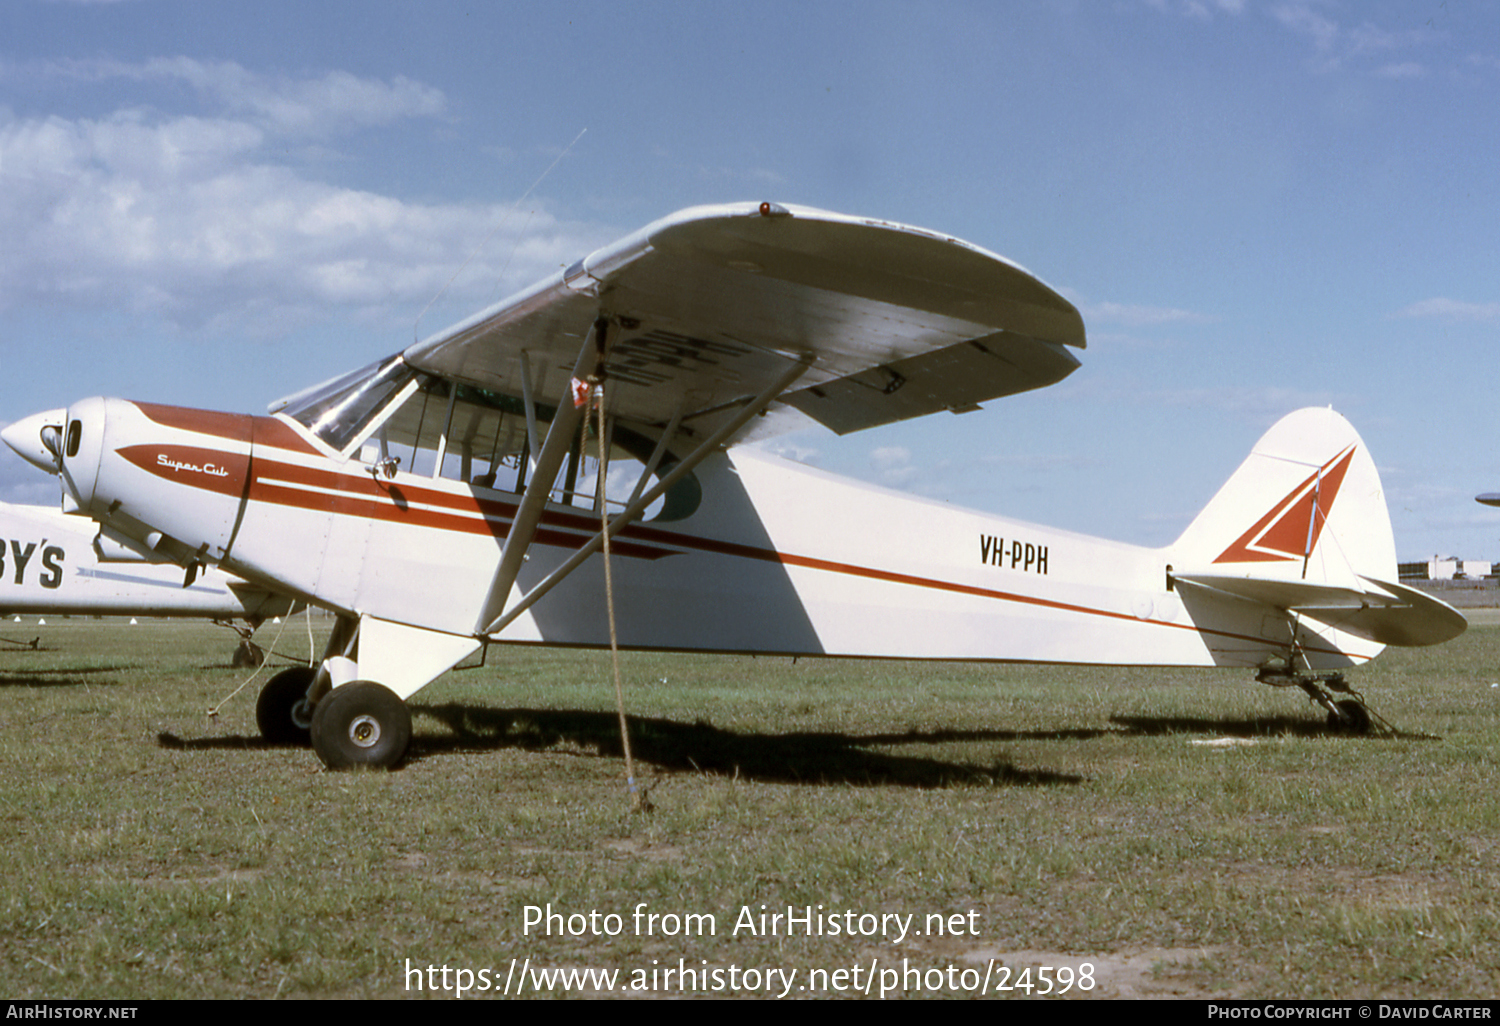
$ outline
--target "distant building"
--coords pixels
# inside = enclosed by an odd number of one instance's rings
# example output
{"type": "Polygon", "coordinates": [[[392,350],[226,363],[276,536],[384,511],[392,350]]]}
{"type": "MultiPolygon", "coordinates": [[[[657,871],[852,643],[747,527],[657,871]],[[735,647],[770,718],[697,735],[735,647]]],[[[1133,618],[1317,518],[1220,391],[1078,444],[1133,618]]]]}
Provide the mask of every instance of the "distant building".
{"type": "Polygon", "coordinates": [[[1434,556],[1428,562],[1428,580],[1453,580],[1458,572],[1459,561],[1455,558],[1441,558],[1434,556]]]}
{"type": "Polygon", "coordinates": [[[1471,580],[1481,581],[1495,577],[1495,565],[1492,561],[1464,560],[1453,557],[1434,557],[1425,562],[1410,562],[1398,564],[1398,572],[1400,580],[1431,580],[1438,581],[1471,580]]]}

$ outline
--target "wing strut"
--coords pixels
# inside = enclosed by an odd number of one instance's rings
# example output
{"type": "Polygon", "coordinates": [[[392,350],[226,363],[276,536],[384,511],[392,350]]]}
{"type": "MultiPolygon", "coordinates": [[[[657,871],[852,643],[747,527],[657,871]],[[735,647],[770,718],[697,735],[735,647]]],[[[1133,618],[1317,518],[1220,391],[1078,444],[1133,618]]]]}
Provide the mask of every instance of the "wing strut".
{"type": "MultiPolygon", "coordinates": [[[[611,539],[632,522],[659,497],[715,450],[724,440],[765,409],[803,375],[812,364],[811,357],[804,356],[795,363],[768,388],[743,406],[740,411],[711,434],[691,453],[677,464],[650,489],[634,498],[625,509],[609,522],[608,533],[611,539]]],[[[529,591],[512,607],[479,632],[486,635],[496,633],[506,627],[603,546],[604,534],[601,530],[567,560],[529,591]]],[[[680,414],[673,419],[672,429],[680,422],[680,414]]],[[[507,591],[514,580],[513,574],[505,586],[507,591]]],[[[666,437],[658,448],[664,451],[666,437]]],[[[490,596],[497,595],[493,585],[490,596]]],[[[497,573],[496,585],[501,580],[497,573]]],[[[510,554],[508,541],[506,555],[510,554]]]]}
{"type": "MultiPolygon", "coordinates": [[[[482,626],[500,611],[518,574],[537,529],[546,504],[572,443],[583,410],[564,396],[550,424],[503,548],[500,564],[493,579],[477,624],[482,626]]],[[[572,376],[581,381],[593,376],[605,349],[608,321],[601,317],[595,321],[578,356],[572,376]]],[[[527,421],[532,422],[531,398],[527,395],[527,421]]]]}
{"type": "Polygon", "coordinates": [[[538,430],[535,409],[534,393],[540,389],[546,369],[542,368],[533,385],[528,352],[523,349],[520,353],[520,361],[527,442],[527,462],[534,465],[540,451],[537,434],[538,430]]]}
{"type": "MultiPolygon", "coordinates": [[[[686,400],[673,415],[644,468],[626,504],[627,508],[639,500],[649,480],[655,473],[672,440],[675,439],[686,405],[686,400]]],[[[605,491],[601,488],[598,493],[602,500],[605,491]]]]}

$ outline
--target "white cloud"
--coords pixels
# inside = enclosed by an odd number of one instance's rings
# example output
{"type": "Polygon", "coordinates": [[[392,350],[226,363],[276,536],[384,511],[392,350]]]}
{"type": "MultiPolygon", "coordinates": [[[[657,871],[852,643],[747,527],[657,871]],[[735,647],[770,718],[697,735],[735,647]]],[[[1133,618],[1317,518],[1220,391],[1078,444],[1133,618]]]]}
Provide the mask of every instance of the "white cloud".
{"type": "Polygon", "coordinates": [[[783,437],[754,442],[755,447],[767,453],[792,461],[812,466],[817,466],[824,452],[821,448],[807,444],[805,440],[783,437]]]}
{"type": "Polygon", "coordinates": [[[1241,387],[1227,386],[1195,389],[1189,388],[1143,391],[1134,396],[1137,402],[1156,407],[1172,407],[1210,409],[1233,415],[1246,422],[1268,426],[1285,414],[1304,407],[1327,406],[1342,407],[1340,395],[1326,391],[1312,391],[1280,387],[1241,387]]]}
{"type": "Polygon", "coordinates": [[[1425,77],[1426,69],[1421,65],[1415,62],[1402,62],[1383,66],[1376,71],[1377,76],[1392,79],[1411,79],[1425,77]]]}
{"type": "Polygon", "coordinates": [[[988,453],[979,456],[976,461],[981,467],[1000,468],[1029,475],[1058,472],[1094,469],[1106,465],[1107,461],[1098,456],[1089,455],[1052,453],[1018,453],[1000,454],[988,453]]]}
{"type": "Polygon", "coordinates": [[[920,468],[912,463],[912,454],[908,448],[901,446],[880,446],[870,451],[870,462],[880,482],[889,486],[896,486],[908,483],[920,473],[920,468]]]}
{"type": "Polygon", "coordinates": [[[901,446],[885,446],[876,448],[871,451],[871,462],[879,468],[886,468],[894,466],[903,466],[909,463],[911,458],[911,453],[908,448],[901,446]]]}
{"type": "Polygon", "coordinates": [[[1177,308],[1105,302],[1096,304],[1078,303],[1087,323],[1113,324],[1137,327],[1174,323],[1185,324],[1199,324],[1212,322],[1212,317],[1177,308]]]}
{"type": "Polygon", "coordinates": [[[1156,306],[1145,304],[1127,304],[1108,301],[1091,302],[1073,289],[1062,288],[1063,295],[1077,307],[1090,327],[1098,325],[1112,325],[1135,328],[1173,324],[1198,324],[1211,323],[1217,319],[1211,316],[1179,308],[1156,306]]]}
{"type": "Polygon", "coordinates": [[[1396,312],[1393,316],[1400,317],[1441,319],[1452,322],[1477,323],[1500,323],[1500,303],[1474,303],[1439,297],[1417,302],[1396,312]]]}
{"type": "MultiPolygon", "coordinates": [[[[1399,51],[1407,51],[1439,41],[1445,36],[1442,32],[1424,27],[1393,32],[1368,22],[1347,28],[1315,8],[1328,6],[1307,0],[1290,0],[1270,8],[1272,16],[1287,29],[1311,42],[1318,55],[1314,66],[1321,71],[1339,70],[1356,62],[1399,51]]],[[[1415,78],[1425,74],[1425,68],[1415,61],[1390,61],[1374,69],[1374,74],[1388,78],[1415,78]]]]}
{"type": "Polygon", "coordinates": [[[1281,4],[1272,9],[1272,16],[1288,29],[1309,39],[1320,52],[1331,52],[1339,38],[1340,31],[1337,23],[1314,11],[1307,4],[1281,4]]]}
{"type": "Polygon", "coordinates": [[[1350,53],[1357,56],[1376,55],[1393,51],[1407,49],[1435,40],[1441,34],[1428,30],[1415,29],[1396,32],[1390,31],[1368,23],[1347,30],[1347,36],[1350,53]]]}
{"type": "Polygon", "coordinates": [[[509,223],[507,203],[416,203],[319,180],[277,161],[284,136],[312,137],[401,116],[428,116],[442,111],[441,93],[403,79],[383,84],[337,72],[306,79],[270,79],[231,65],[173,59],[126,67],[97,64],[75,72],[124,78],[177,77],[223,100],[229,112],[208,118],[125,107],[103,118],[18,117],[0,108],[0,294],[0,309],[59,301],[76,306],[144,310],[179,325],[218,325],[242,333],[273,332],[327,316],[330,307],[376,310],[396,303],[421,304],[436,294],[498,224],[505,223],[454,284],[454,297],[492,301],[587,253],[607,236],[594,227],[560,222],[541,206],[509,223]]]}
{"type": "Polygon", "coordinates": [[[1245,10],[1245,0],[1176,0],[1172,3],[1167,0],[1145,0],[1148,6],[1164,13],[1179,13],[1194,20],[1207,21],[1212,19],[1215,13],[1233,15],[1240,15],[1245,10]]]}
{"type": "Polygon", "coordinates": [[[441,116],[447,108],[443,92],[400,75],[387,82],[358,76],[342,71],[331,71],[312,78],[253,72],[234,62],[205,62],[186,57],[158,58],[139,63],[98,60],[57,62],[41,68],[43,74],[94,82],[121,79],[140,82],[176,82],[190,86],[203,98],[220,106],[227,113],[242,116],[269,130],[302,135],[342,134],[354,129],[391,123],[405,118],[441,116]]]}

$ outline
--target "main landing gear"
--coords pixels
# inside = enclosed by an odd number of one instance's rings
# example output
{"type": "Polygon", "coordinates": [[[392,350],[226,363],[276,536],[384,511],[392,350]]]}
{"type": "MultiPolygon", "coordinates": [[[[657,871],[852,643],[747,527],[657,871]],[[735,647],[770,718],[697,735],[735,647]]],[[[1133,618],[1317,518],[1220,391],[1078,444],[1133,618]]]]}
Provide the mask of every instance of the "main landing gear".
{"type": "Polygon", "coordinates": [[[264,685],[257,703],[257,724],[264,739],[274,744],[312,746],[328,769],[390,768],[404,756],[410,741],[411,717],[405,702],[389,689],[375,682],[359,680],[329,691],[325,678],[322,695],[315,703],[311,697],[318,672],[317,668],[301,666],[280,672],[264,685]]]}
{"type": "Polygon", "coordinates": [[[406,752],[411,734],[410,714],[404,701],[383,685],[370,681],[354,681],[331,691],[318,702],[311,723],[312,745],[320,758],[329,769],[388,768],[396,764],[406,752]]]}
{"type": "Polygon", "coordinates": [[[1315,674],[1299,674],[1285,668],[1261,668],[1255,680],[1276,687],[1298,686],[1307,693],[1309,698],[1327,711],[1327,725],[1331,732],[1359,735],[1375,733],[1395,733],[1394,728],[1369,708],[1361,694],[1350,687],[1341,673],[1315,674]],[[1349,696],[1337,699],[1335,695],[1349,696]]]}
{"type": "Polygon", "coordinates": [[[310,731],[312,720],[312,708],[308,700],[308,694],[316,674],[316,667],[298,666],[278,672],[263,687],[257,702],[256,711],[257,724],[264,739],[274,744],[306,746],[310,743],[310,731]]]}

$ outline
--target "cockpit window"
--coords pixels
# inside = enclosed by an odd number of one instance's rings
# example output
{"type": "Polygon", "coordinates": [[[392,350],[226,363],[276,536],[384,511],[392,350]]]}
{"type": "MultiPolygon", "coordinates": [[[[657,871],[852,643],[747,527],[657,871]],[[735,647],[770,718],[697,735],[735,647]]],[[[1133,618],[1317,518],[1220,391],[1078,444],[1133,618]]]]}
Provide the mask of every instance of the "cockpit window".
{"type": "MultiPolygon", "coordinates": [[[[524,492],[533,472],[537,455],[532,446],[541,447],[557,409],[538,403],[533,410],[533,428],[529,428],[523,399],[418,373],[416,386],[365,441],[360,454],[362,461],[373,466],[395,462],[396,469],[420,476],[461,482],[473,488],[514,493],[524,492]]],[[[598,469],[600,448],[593,420],[580,424],[550,496],[551,502],[599,511],[598,469]]],[[[613,424],[608,442],[609,462],[602,503],[617,512],[632,498],[654,450],[654,441],[628,428],[613,424]]],[[[702,494],[691,474],[645,510],[644,519],[676,519],[692,513],[702,494]]],[[[642,492],[676,462],[669,454],[646,482],[642,492]]]]}
{"type": "Polygon", "coordinates": [[[342,376],[306,392],[291,397],[279,411],[302,424],[335,450],[342,452],[369,430],[370,425],[389,403],[414,381],[417,373],[407,366],[399,355],[342,376]]]}
{"type": "MultiPolygon", "coordinates": [[[[289,398],[279,410],[308,428],[328,445],[346,455],[358,445],[358,459],[378,475],[405,474],[456,481],[477,489],[523,493],[531,476],[537,453],[556,411],[554,407],[535,403],[529,428],[525,400],[442,379],[410,368],[398,355],[289,398]]],[[[600,446],[593,420],[579,426],[550,498],[552,502],[584,508],[622,508],[635,494],[656,445],[650,438],[617,424],[609,428],[609,465],[602,499],[596,493],[600,446]]],[[[646,510],[645,519],[681,519],[695,510],[702,496],[695,478],[689,474],[646,510]]],[[[639,492],[650,486],[677,461],[668,453],[639,492]]]]}

